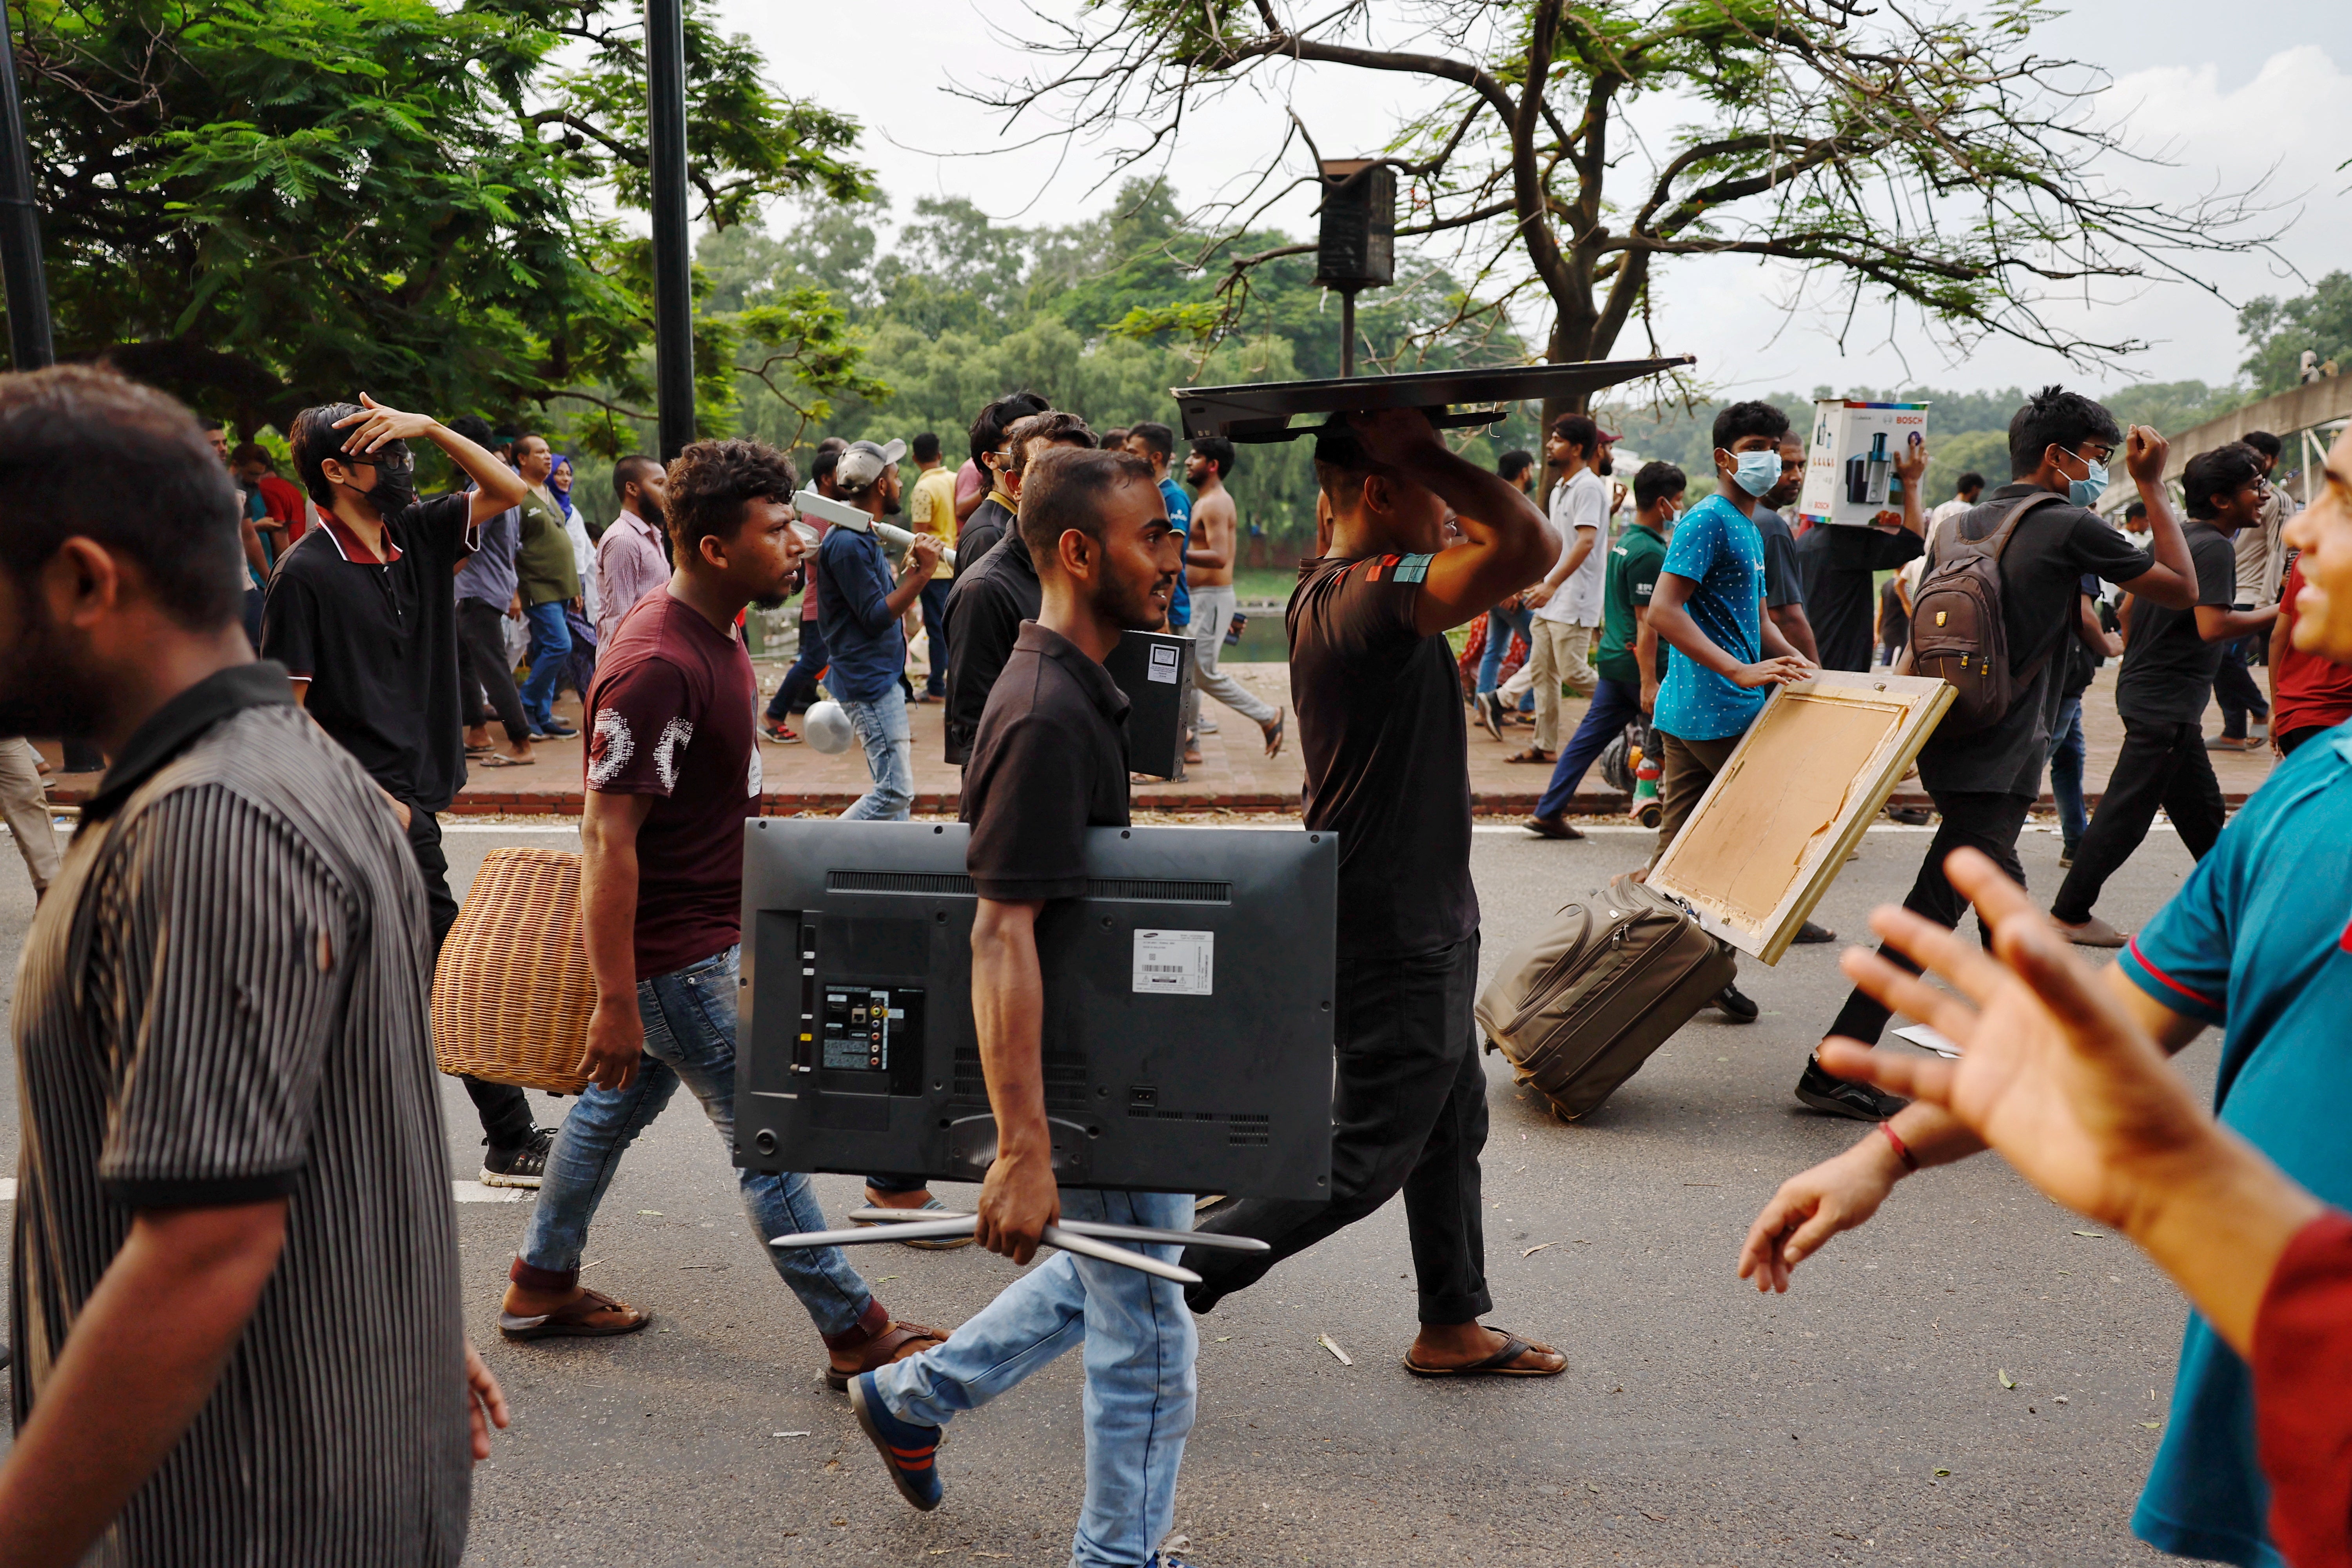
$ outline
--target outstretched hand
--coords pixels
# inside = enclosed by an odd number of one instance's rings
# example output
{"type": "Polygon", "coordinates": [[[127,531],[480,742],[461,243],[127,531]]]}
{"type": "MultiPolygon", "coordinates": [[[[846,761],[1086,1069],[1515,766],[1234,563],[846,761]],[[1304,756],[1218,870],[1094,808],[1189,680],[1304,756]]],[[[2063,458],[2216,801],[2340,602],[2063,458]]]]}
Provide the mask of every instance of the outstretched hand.
{"type": "Polygon", "coordinates": [[[1864,991],[1957,1041],[1963,1052],[1957,1063],[1864,1048],[1852,1040],[1825,1041],[1818,1054],[1825,1070],[1944,1108],[1998,1151],[2028,1180],[2055,1200],[2098,1221],[2130,1230],[2153,1177],[2213,1140],[2213,1126],[2159,1047],[2028,899],[1984,854],[1962,848],[1946,859],[1952,886],[1973,902],[1994,937],[1991,955],[1944,927],[1900,909],[1881,908],[1871,921],[1883,939],[1958,988],[1958,995],[1935,986],[1873,952],[1850,949],[1842,966],[1864,991]]]}
{"type": "Polygon", "coordinates": [[[360,427],[345,438],[344,451],[352,457],[363,457],[392,441],[429,437],[436,427],[436,421],[427,416],[404,412],[380,404],[364,392],[361,395],[362,410],[337,421],[334,427],[339,429],[356,425],[360,427]]]}

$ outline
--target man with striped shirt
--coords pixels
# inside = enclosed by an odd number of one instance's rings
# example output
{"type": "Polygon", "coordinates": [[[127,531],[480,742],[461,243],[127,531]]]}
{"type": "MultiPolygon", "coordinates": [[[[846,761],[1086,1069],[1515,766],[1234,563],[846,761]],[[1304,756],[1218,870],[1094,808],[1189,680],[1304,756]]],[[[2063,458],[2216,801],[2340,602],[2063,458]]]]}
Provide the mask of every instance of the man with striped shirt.
{"type": "MultiPolygon", "coordinates": [[[[289,700],[285,670],[256,660],[238,623],[242,591],[236,493],[189,412],[161,394],[89,368],[0,377],[0,731],[75,735],[113,759],[26,941],[13,1020],[24,1121],[12,1276],[15,1444],[0,1471],[0,1563],[457,1564],[465,1548],[471,1458],[488,1457],[487,1423],[506,1424],[499,1390],[463,1339],[442,1121],[428,1040],[429,946],[424,887],[392,805],[366,772],[289,700]]],[[[456,443],[441,427],[379,409],[350,436],[353,446],[415,435],[456,443]]]]}

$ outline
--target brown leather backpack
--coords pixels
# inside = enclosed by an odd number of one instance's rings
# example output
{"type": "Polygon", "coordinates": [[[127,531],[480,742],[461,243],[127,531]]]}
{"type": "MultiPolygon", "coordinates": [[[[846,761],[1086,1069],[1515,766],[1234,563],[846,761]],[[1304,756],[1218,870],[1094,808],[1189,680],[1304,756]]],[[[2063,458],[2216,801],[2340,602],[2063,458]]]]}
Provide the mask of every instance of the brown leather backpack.
{"type": "Polygon", "coordinates": [[[2063,500],[2053,492],[2042,491],[2015,502],[1997,528],[1981,541],[1961,538],[1957,525],[1915,594],[1910,626],[1912,672],[1942,679],[1956,689],[1956,698],[1938,726],[1939,734],[1967,735],[1998,723],[2022,692],[2030,689],[2058,642],[2022,669],[2012,669],[2006,640],[2000,559],[2019,522],[2036,507],[2063,500]]]}

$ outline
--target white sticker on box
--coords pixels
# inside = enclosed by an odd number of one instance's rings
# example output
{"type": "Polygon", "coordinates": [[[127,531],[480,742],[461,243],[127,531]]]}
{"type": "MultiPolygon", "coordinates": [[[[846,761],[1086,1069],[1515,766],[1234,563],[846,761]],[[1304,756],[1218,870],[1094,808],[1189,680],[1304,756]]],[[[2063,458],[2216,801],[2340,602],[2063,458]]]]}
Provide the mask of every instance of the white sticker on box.
{"type": "Polygon", "coordinates": [[[1173,684],[1178,682],[1180,671],[1180,650],[1173,647],[1163,645],[1153,645],[1149,651],[1148,679],[1156,682],[1173,684]]]}
{"type": "Polygon", "coordinates": [[[1139,930],[1135,932],[1132,988],[1134,993],[1207,996],[1213,992],[1213,931],[1139,930]]]}

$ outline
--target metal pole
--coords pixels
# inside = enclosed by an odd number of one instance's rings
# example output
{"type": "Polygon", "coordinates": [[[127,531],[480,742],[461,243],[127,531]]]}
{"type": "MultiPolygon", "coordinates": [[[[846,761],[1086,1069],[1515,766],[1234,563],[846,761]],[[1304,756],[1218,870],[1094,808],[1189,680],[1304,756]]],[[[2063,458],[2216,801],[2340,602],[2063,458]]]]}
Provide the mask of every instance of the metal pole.
{"type": "Polygon", "coordinates": [[[12,364],[20,373],[46,367],[55,363],[39,230],[5,0],[0,0],[0,274],[9,319],[12,364]]]}
{"type": "Polygon", "coordinates": [[[682,0],[645,0],[646,37],[648,75],[648,147],[651,178],[658,439],[661,459],[671,460],[695,438],[695,380],[687,176],[687,127],[682,0]]]}
{"type": "Polygon", "coordinates": [[[1355,312],[1356,289],[1343,289],[1342,342],[1340,361],[1341,377],[1346,378],[1354,376],[1355,342],[1356,337],[1355,312]]]}

